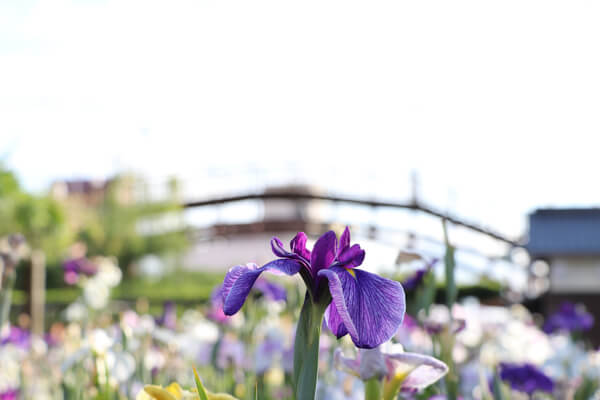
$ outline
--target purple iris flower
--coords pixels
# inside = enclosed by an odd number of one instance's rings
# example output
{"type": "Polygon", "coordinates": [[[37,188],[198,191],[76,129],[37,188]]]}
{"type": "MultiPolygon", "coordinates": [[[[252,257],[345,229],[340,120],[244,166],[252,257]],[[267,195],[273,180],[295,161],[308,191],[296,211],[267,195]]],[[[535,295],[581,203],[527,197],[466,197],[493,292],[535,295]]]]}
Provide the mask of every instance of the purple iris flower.
{"type": "Polygon", "coordinates": [[[66,283],[71,285],[77,283],[81,274],[88,276],[96,275],[97,271],[97,266],[85,257],[78,258],[70,259],[63,263],[64,275],[64,279],[66,283]]]}
{"type": "Polygon", "coordinates": [[[17,389],[9,389],[9,390],[2,392],[0,392],[0,400],[17,400],[19,394],[19,390],[17,389]]]}
{"type": "Polygon", "coordinates": [[[594,317],[585,310],[585,309],[577,307],[572,303],[568,302],[565,302],[561,304],[559,311],[553,314],[548,318],[543,327],[544,332],[549,334],[559,331],[575,332],[586,331],[592,328],[594,324],[594,317]]]}
{"type": "Polygon", "coordinates": [[[500,378],[509,383],[512,389],[526,393],[530,395],[537,390],[552,393],[554,386],[553,381],[535,366],[529,363],[521,364],[500,363],[500,378]]]}
{"type": "Polygon", "coordinates": [[[361,265],[365,257],[365,251],[357,244],[350,246],[350,230],[346,227],[339,240],[333,230],[323,234],[316,242],[312,251],[306,249],[307,235],[303,232],[299,232],[290,243],[291,252],[284,249],[282,241],[275,237],[271,240],[271,246],[274,253],[279,258],[261,267],[253,264],[235,266],[228,271],[223,284],[222,295],[225,315],[233,315],[241,308],[251,288],[262,272],[267,271],[293,275],[299,273],[306,284],[310,298],[314,302],[330,302],[324,314],[328,327],[339,339],[348,333],[356,346],[362,348],[373,348],[390,339],[402,322],[405,311],[405,293],[400,283],[356,268],[361,265]]]}

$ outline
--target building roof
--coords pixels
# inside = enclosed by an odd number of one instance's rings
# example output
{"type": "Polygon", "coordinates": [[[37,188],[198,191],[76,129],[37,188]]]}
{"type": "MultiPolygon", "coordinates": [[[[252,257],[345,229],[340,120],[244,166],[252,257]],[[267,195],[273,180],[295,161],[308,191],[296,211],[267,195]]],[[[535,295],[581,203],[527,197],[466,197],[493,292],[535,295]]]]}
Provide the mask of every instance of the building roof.
{"type": "Polygon", "coordinates": [[[572,208],[568,209],[538,209],[529,215],[529,241],[526,247],[531,255],[535,258],[563,255],[579,256],[594,255],[600,255],[600,208],[572,208]]]}

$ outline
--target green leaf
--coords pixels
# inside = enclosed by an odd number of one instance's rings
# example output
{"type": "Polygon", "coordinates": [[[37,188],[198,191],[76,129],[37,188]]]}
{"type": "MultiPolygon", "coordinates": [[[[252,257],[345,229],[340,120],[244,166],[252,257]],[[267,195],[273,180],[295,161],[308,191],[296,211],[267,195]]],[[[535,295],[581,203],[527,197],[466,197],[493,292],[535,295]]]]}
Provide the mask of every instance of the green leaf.
{"type": "Polygon", "coordinates": [[[307,292],[301,312],[297,327],[294,348],[294,391],[295,399],[300,400],[309,400],[314,399],[316,390],[319,350],[319,342],[323,317],[327,304],[314,303],[307,292]]]}
{"type": "Polygon", "coordinates": [[[594,381],[587,377],[585,377],[583,381],[579,386],[576,391],[573,398],[575,400],[584,400],[589,399],[593,397],[594,393],[596,393],[600,385],[600,383],[594,381]]]}
{"type": "Polygon", "coordinates": [[[498,371],[499,370],[495,369],[494,374],[492,385],[494,400],[503,400],[504,398],[501,385],[501,380],[499,376],[498,371]]]}
{"type": "Polygon", "coordinates": [[[193,369],[194,374],[194,378],[200,399],[201,400],[208,400],[208,396],[204,387],[200,379],[196,369],[195,370],[195,366],[193,369]]]}

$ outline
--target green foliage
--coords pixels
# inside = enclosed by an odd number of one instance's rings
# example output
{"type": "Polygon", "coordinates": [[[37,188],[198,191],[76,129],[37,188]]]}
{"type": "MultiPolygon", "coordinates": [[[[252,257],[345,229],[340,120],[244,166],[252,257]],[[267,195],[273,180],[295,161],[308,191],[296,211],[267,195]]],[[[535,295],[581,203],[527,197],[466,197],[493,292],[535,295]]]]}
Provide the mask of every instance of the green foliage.
{"type": "Polygon", "coordinates": [[[24,191],[14,173],[0,165],[0,236],[19,232],[24,235],[31,248],[44,250],[47,266],[59,266],[67,254],[68,246],[78,239],[84,242],[88,247],[88,255],[103,255],[117,257],[120,265],[125,268],[145,254],[179,254],[187,245],[186,232],[179,226],[162,228],[165,219],[172,221],[181,221],[182,214],[179,206],[177,181],[173,179],[168,183],[170,194],[165,201],[144,201],[149,197],[139,198],[139,188],[144,188],[144,180],[130,176],[120,176],[110,181],[105,193],[92,201],[59,201],[48,195],[33,195],[24,191]],[[140,233],[140,226],[145,223],[159,228],[145,233],[140,233]]]}
{"type": "Polygon", "coordinates": [[[409,294],[411,300],[407,302],[407,310],[409,314],[414,316],[418,315],[419,310],[425,310],[426,314],[429,314],[429,309],[435,300],[437,289],[437,284],[433,270],[429,270],[424,274],[422,283],[413,293],[409,294]]]}
{"type": "Polygon", "coordinates": [[[223,282],[223,273],[213,273],[178,271],[174,273],[157,280],[142,278],[126,280],[113,290],[112,298],[126,300],[134,300],[140,297],[148,298],[151,301],[162,302],[168,300],[172,300],[184,302],[200,302],[208,300],[215,286],[223,282]]]}
{"type": "Polygon", "coordinates": [[[0,236],[16,233],[22,233],[31,247],[44,250],[48,264],[55,262],[60,258],[66,247],[72,240],[74,234],[68,230],[64,208],[57,202],[46,195],[34,195],[26,193],[20,186],[16,177],[12,172],[0,165],[0,236]]]}
{"type": "MultiPolygon", "coordinates": [[[[112,290],[111,297],[117,300],[134,301],[141,297],[145,298],[152,304],[157,304],[161,310],[164,301],[171,300],[181,303],[202,303],[208,301],[215,286],[223,282],[223,273],[216,273],[181,271],[177,271],[158,280],[143,278],[126,280],[112,290]]],[[[64,287],[46,289],[46,300],[47,304],[66,305],[77,299],[81,291],[76,287],[64,287]]],[[[25,291],[16,289],[13,294],[13,302],[17,305],[24,305],[27,299],[25,291]]]]}
{"type": "Polygon", "coordinates": [[[576,391],[573,398],[575,400],[585,400],[593,398],[594,394],[599,390],[600,386],[600,382],[591,379],[586,376],[583,381],[579,386],[576,391]]]}
{"type": "Polygon", "coordinates": [[[143,187],[143,183],[140,179],[127,176],[121,176],[111,181],[106,194],[98,205],[94,207],[93,212],[87,216],[85,223],[79,231],[78,236],[88,247],[88,254],[93,255],[104,255],[115,256],[119,261],[120,266],[127,269],[131,263],[146,254],[162,254],[169,253],[178,254],[187,246],[186,232],[180,229],[170,230],[166,229],[144,234],[140,232],[140,225],[159,224],[161,218],[171,217],[176,219],[181,217],[181,210],[176,200],[176,196],[172,196],[166,200],[157,202],[132,201],[123,201],[122,197],[124,192],[133,191],[132,187],[143,187]]]}

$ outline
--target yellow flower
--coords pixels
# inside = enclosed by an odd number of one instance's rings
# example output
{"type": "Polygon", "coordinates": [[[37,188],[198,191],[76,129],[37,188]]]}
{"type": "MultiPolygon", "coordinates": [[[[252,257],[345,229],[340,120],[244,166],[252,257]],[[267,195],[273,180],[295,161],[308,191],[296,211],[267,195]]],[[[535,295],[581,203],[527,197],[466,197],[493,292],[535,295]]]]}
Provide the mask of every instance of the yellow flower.
{"type": "MultiPolygon", "coordinates": [[[[200,398],[195,391],[189,391],[182,389],[180,385],[176,383],[172,383],[165,388],[155,385],[147,385],[136,395],[136,400],[199,400],[200,398]]],[[[208,400],[238,400],[229,394],[221,393],[212,393],[207,391],[208,400]]]]}

